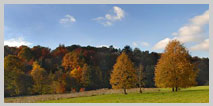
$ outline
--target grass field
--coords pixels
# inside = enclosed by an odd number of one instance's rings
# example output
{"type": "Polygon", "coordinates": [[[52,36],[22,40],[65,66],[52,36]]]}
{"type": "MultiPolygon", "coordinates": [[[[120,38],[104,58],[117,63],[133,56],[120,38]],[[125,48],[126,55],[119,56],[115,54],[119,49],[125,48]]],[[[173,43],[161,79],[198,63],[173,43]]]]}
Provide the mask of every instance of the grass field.
{"type": "Polygon", "coordinates": [[[42,95],[28,96],[14,97],[4,98],[5,103],[56,103],[208,103],[209,101],[209,86],[196,86],[198,87],[194,87],[185,89],[181,89],[180,91],[176,92],[171,92],[171,89],[167,89],[163,88],[159,89],[160,88],[144,88],[142,94],[138,93],[139,89],[137,88],[128,89],[128,94],[126,95],[122,94],[124,90],[102,89],[77,93],[54,94],[42,95]]]}
{"type": "Polygon", "coordinates": [[[71,98],[56,100],[45,101],[42,103],[208,103],[209,101],[209,87],[207,86],[200,86],[198,87],[194,87],[185,89],[181,89],[181,91],[175,92],[171,92],[171,89],[162,89],[158,92],[146,92],[142,94],[136,93],[129,93],[128,95],[120,94],[109,94],[96,96],[84,97],[71,98]]]}

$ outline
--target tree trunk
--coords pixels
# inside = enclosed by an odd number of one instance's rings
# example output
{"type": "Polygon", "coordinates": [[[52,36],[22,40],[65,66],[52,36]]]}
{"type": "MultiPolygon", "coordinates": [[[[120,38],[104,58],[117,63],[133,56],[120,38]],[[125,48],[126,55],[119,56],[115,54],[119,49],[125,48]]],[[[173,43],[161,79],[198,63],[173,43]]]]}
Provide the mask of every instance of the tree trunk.
{"type": "Polygon", "coordinates": [[[142,93],[142,90],[140,85],[140,93],[142,93]]]}
{"type": "Polygon", "coordinates": [[[176,93],[178,91],[178,87],[176,87],[175,89],[176,93]]]}
{"type": "Polygon", "coordinates": [[[174,92],[174,86],[172,89],[172,92],[174,92]]]}
{"type": "Polygon", "coordinates": [[[125,87],[124,89],[124,94],[126,95],[127,94],[126,89],[125,87]]]}

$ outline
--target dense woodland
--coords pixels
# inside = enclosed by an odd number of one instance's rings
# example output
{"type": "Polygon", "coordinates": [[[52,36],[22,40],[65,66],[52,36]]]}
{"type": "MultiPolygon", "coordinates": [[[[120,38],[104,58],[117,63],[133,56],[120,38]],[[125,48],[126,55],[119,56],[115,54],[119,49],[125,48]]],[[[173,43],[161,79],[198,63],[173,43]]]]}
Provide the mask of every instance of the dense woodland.
{"type": "MultiPolygon", "coordinates": [[[[143,83],[136,83],[137,87],[143,87],[147,88],[152,87],[156,87],[154,79],[155,67],[161,56],[160,53],[145,51],[141,51],[140,49],[136,48],[133,50],[130,46],[126,46],[122,49],[117,49],[112,46],[108,47],[93,47],[89,46],[85,47],[81,47],[80,45],[76,45],[68,46],[60,45],[56,49],[52,50],[50,48],[39,46],[34,46],[32,49],[26,46],[14,47],[4,46],[4,69],[5,77],[4,75],[5,82],[4,80],[5,97],[12,96],[30,95],[43,94],[60,93],[71,92],[79,92],[87,90],[93,90],[103,88],[110,88],[114,87],[110,83],[110,76],[112,72],[114,66],[116,69],[116,61],[118,57],[124,52],[133,64],[128,67],[134,67],[137,71],[141,69],[143,74],[136,72],[137,74],[143,75],[140,77],[143,83]]],[[[194,64],[195,68],[200,69],[196,78],[197,85],[209,85],[209,58],[204,58],[194,57],[190,56],[190,62],[194,64]]]]}

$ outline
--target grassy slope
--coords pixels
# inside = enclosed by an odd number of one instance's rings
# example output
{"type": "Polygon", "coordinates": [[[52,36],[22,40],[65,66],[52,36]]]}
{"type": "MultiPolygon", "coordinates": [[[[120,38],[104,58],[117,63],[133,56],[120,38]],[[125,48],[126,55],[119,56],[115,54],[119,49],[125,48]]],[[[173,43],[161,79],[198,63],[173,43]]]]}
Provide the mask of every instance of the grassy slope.
{"type": "Polygon", "coordinates": [[[184,89],[178,92],[171,92],[171,89],[161,89],[161,91],[159,92],[153,92],[140,94],[138,93],[129,93],[128,95],[120,94],[111,94],[96,96],[84,97],[70,98],[58,100],[45,101],[44,103],[208,103],[209,101],[209,87],[207,86],[198,86],[200,87],[195,87],[184,89]]]}

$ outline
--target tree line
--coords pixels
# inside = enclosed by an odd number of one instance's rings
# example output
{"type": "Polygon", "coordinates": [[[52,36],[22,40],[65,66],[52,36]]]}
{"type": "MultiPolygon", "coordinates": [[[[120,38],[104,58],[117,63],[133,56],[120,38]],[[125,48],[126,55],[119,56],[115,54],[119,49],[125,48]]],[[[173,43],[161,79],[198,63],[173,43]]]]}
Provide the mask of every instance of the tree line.
{"type": "MultiPolygon", "coordinates": [[[[91,46],[83,47],[79,45],[73,45],[69,46],[59,45],[56,49],[52,50],[50,48],[39,46],[35,46],[31,48],[26,46],[14,47],[4,46],[4,91],[5,97],[10,96],[30,95],[41,94],[47,94],[71,92],[79,92],[87,90],[93,90],[103,88],[123,88],[126,95],[126,89],[134,87],[170,87],[174,89],[182,88],[194,85],[208,85],[209,79],[209,59],[190,56],[186,50],[184,55],[182,52],[186,49],[182,45],[176,42],[173,46],[166,48],[174,48],[174,45],[177,45],[177,53],[171,54],[175,52],[170,49],[168,53],[166,49],[164,54],[154,52],[142,51],[136,47],[133,51],[130,46],[126,46],[122,49],[117,49],[112,46],[108,47],[93,47],[91,46]],[[172,70],[179,66],[179,73],[187,72],[189,74],[172,75],[174,74],[165,74],[171,71],[165,71],[169,64],[170,70],[172,70]],[[163,77],[174,76],[169,79],[178,82],[174,84],[165,83],[167,85],[161,85],[166,81],[163,77]],[[173,60],[169,60],[167,64],[165,61],[168,57],[176,57],[180,59],[172,58],[173,60]],[[178,64],[174,63],[178,61],[178,64]],[[190,63],[188,64],[182,64],[184,63],[190,63]],[[176,76],[182,76],[180,77],[174,77],[176,76]],[[179,80],[184,79],[186,80],[179,80]]],[[[141,88],[140,91],[142,93],[141,88]]]]}

